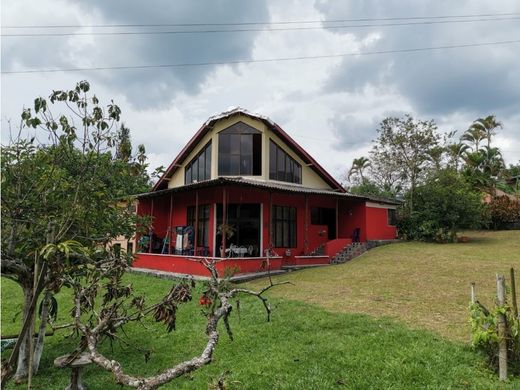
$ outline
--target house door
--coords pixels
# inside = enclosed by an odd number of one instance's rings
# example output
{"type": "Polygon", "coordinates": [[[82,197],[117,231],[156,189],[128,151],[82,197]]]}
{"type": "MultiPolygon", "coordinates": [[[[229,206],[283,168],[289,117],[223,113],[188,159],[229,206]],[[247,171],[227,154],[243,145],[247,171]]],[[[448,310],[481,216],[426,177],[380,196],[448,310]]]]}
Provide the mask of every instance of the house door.
{"type": "MultiPolygon", "coordinates": [[[[227,218],[228,232],[231,231],[226,239],[226,248],[228,248],[227,256],[254,257],[260,256],[261,223],[260,222],[261,209],[260,204],[228,204],[227,209],[227,218]],[[233,250],[229,249],[237,248],[233,250]]],[[[223,220],[222,204],[217,204],[217,217],[216,221],[217,225],[215,244],[215,253],[220,253],[220,248],[222,240],[222,234],[218,232],[223,220]]]]}

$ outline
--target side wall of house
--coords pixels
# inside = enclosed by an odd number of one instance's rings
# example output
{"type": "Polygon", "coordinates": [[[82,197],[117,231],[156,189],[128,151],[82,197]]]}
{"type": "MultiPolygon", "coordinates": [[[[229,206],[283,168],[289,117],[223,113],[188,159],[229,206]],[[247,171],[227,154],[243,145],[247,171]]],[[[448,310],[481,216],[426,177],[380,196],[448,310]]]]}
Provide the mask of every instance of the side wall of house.
{"type": "Polygon", "coordinates": [[[388,209],[396,209],[396,206],[367,202],[366,213],[367,236],[366,237],[367,240],[389,240],[397,238],[397,227],[388,224],[388,209]]]}

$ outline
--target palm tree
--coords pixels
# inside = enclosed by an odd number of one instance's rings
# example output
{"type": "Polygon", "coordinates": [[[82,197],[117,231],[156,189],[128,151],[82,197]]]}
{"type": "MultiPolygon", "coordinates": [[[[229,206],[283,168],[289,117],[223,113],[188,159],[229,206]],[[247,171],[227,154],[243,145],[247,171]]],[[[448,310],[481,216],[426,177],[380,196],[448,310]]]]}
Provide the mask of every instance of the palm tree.
{"type": "Polygon", "coordinates": [[[455,171],[458,172],[459,164],[460,160],[467,151],[469,148],[469,146],[461,142],[457,142],[459,143],[455,143],[448,145],[448,152],[453,164],[454,164],[455,171]]]}
{"type": "Polygon", "coordinates": [[[461,137],[461,141],[467,141],[475,145],[474,152],[478,152],[479,148],[480,142],[486,138],[486,133],[481,124],[474,122],[466,131],[461,137]]]}
{"type": "Polygon", "coordinates": [[[503,158],[499,149],[495,147],[489,147],[485,146],[481,151],[481,153],[484,158],[483,164],[482,165],[483,171],[491,177],[497,177],[505,168],[505,164],[503,158]]]}
{"type": "Polygon", "coordinates": [[[493,115],[489,115],[489,116],[475,120],[473,124],[481,128],[485,134],[485,138],[487,139],[487,147],[490,148],[491,137],[496,134],[494,130],[498,128],[502,128],[502,123],[496,120],[496,117],[493,115]]]}
{"type": "Polygon", "coordinates": [[[370,161],[368,158],[364,157],[359,157],[361,158],[354,159],[352,163],[352,165],[348,173],[348,180],[350,180],[352,176],[357,175],[359,175],[362,183],[366,180],[365,179],[363,175],[363,171],[371,165],[370,161]]]}

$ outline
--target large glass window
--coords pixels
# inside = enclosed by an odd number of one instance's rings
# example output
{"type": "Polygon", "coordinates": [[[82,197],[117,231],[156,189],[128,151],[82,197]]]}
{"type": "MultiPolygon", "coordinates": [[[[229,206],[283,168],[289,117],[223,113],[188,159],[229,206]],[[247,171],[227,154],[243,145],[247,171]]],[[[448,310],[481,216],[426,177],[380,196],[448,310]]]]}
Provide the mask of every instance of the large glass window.
{"type": "Polygon", "coordinates": [[[270,180],[275,180],[301,184],[302,170],[301,165],[291,157],[271,139],[270,145],[269,158],[270,163],[269,176],[270,180]]]}
{"type": "MultiPolygon", "coordinates": [[[[210,205],[198,205],[198,221],[197,244],[198,247],[207,247],[208,245],[209,221],[210,205]]],[[[187,226],[192,226],[195,230],[195,214],[196,206],[189,206],[187,209],[187,226]]]]}
{"type": "Polygon", "coordinates": [[[228,175],[236,175],[253,176],[261,175],[261,132],[254,128],[242,122],[238,122],[219,133],[219,148],[218,167],[219,175],[225,176],[228,175]]]}
{"type": "Polygon", "coordinates": [[[211,140],[190,162],[190,163],[186,165],[185,172],[185,184],[188,184],[205,180],[209,180],[211,177],[211,140]]]}
{"type": "Polygon", "coordinates": [[[288,206],[273,206],[272,211],[272,239],[274,247],[283,248],[292,248],[296,247],[296,208],[288,206]]]}

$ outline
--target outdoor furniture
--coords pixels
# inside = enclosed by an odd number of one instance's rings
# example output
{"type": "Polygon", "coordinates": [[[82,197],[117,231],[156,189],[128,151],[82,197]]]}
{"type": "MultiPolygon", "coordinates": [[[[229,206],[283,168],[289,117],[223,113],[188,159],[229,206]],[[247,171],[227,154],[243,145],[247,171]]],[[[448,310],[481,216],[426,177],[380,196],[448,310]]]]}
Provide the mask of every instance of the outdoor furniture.
{"type": "Polygon", "coordinates": [[[91,358],[89,353],[84,352],[78,355],[71,354],[58,357],[54,361],[54,365],[59,368],[72,368],[70,384],[64,390],[86,390],[86,388],[83,384],[81,380],[81,369],[92,362],[91,358]]]}
{"type": "Polygon", "coordinates": [[[244,257],[248,252],[248,248],[231,244],[231,246],[230,247],[226,249],[226,254],[230,257],[244,257]]]}

